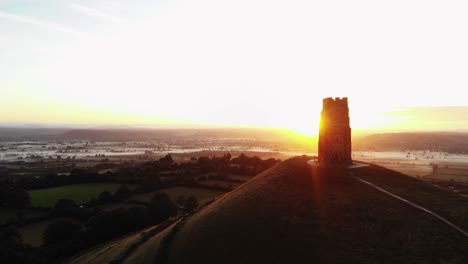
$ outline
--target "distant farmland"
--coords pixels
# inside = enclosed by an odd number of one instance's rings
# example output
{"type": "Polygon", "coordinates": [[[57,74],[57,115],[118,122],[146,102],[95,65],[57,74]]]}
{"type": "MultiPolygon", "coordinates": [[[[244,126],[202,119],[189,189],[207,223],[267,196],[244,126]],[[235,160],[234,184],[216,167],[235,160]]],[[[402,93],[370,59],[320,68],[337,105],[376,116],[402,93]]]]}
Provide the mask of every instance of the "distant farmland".
{"type": "MultiPolygon", "coordinates": [[[[58,199],[68,198],[73,200],[79,204],[84,203],[94,198],[98,198],[99,194],[105,191],[109,191],[109,192],[113,193],[123,184],[115,183],[94,183],[90,184],[77,184],[58,187],[36,190],[29,191],[31,198],[31,202],[32,206],[37,207],[53,207],[58,199]]],[[[129,188],[133,188],[137,185],[126,184],[129,188]]]]}

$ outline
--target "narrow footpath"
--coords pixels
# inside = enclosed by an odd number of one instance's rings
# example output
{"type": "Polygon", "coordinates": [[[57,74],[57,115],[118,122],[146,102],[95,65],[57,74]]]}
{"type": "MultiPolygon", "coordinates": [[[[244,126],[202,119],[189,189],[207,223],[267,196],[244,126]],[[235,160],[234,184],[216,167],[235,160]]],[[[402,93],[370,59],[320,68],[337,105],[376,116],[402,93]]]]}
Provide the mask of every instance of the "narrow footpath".
{"type": "Polygon", "coordinates": [[[359,181],[364,183],[382,192],[403,202],[408,204],[429,214],[435,217],[456,230],[464,236],[468,238],[468,232],[456,225],[439,215],[429,210],[414,203],[394,194],[387,191],[367,181],[361,179],[352,172],[349,172],[349,174],[359,181]]]}

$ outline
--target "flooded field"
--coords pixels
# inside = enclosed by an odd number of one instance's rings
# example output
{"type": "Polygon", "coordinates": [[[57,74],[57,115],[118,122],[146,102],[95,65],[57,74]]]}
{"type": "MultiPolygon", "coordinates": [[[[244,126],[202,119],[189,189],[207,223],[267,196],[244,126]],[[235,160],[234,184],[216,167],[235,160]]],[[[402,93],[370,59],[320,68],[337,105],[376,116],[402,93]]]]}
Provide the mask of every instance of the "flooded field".
{"type": "Polygon", "coordinates": [[[124,158],[128,156],[150,155],[157,156],[163,156],[167,154],[174,154],[193,153],[206,151],[221,152],[221,153],[245,151],[246,152],[257,152],[271,155],[273,157],[282,157],[283,159],[299,155],[306,154],[300,151],[279,151],[275,149],[263,147],[237,146],[235,145],[226,147],[221,144],[219,146],[199,147],[194,147],[179,145],[162,145],[146,142],[103,142],[71,141],[69,142],[2,142],[0,145],[0,163],[6,163],[15,161],[36,162],[43,160],[77,160],[99,158],[124,158]]]}
{"type": "MultiPolygon", "coordinates": [[[[35,163],[65,161],[75,162],[77,168],[94,166],[105,160],[114,162],[138,159],[145,160],[157,159],[169,153],[183,161],[189,160],[192,156],[214,156],[229,152],[235,157],[243,152],[265,158],[275,158],[284,160],[294,156],[305,155],[318,155],[315,153],[306,151],[286,149],[279,149],[265,145],[256,145],[251,141],[249,146],[230,144],[219,140],[207,143],[206,147],[178,142],[180,144],[169,144],[160,142],[142,141],[121,142],[93,141],[71,141],[31,142],[27,141],[21,142],[1,142],[0,147],[0,164],[8,168],[21,165],[16,163],[20,161],[26,163],[35,163]]],[[[447,180],[468,181],[468,154],[453,154],[445,152],[425,151],[353,151],[353,160],[377,164],[415,177],[422,177],[447,180]]],[[[102,173],[113,169],[103,168],[102,173]]]]}
{"type": "Polygon", "coordinates": [[[112,142],[74,142],[69,142],[3,142],[0,146],[0,161],[8,161],[23,160],[27,162],[37,161],[43,159],[77,159],[91,157],[105,157],[110,156],[112,157],[130,155],[159,154],[164,155],[170,153],[181,153],[189,151],[202,151],[204,148],[193,148],[188,150],[182,147],[176,146],[162,146],[146,143],[148,142],[124,142],[120,143],[112,142]]]}

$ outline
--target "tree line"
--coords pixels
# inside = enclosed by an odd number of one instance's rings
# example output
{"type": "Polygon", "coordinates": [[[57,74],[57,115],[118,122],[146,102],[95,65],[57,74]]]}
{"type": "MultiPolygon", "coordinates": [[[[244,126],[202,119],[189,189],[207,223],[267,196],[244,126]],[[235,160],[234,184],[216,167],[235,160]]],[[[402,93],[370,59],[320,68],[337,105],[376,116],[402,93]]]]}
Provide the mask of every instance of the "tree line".
{"type": "Polygon", "coordinates": [[[199,206],[196,198],[192,196],[180,196],[173,202],[167,194],[158,192],[154,195],[149,203],[111,210],[100,210],[96,206],[116,201],[121,201],[135,193],[148,192],[179,184],[194,184],[194,179],[201,174],[213,171],[220,179],[230,173],[246,175],[255,175],[277,164],[281,160],[271,159],[263,160],[257,157],[249,157],[243,154],[233,158],[230,153],[217,157],[192,157],[188,162],[176,162],[170,154],[162,157],[158,160],[135,164],[131,163],[122,163],[115,172],[100,174],[92,170],[74,169],[67,175],[46,174],[39,177],[25,178],[0,184],[0,207],[21,208],[30,204],[30,196],[26,189],[48,188],[63,185],[82,183],[105,182],[136,183],[141,185],[133,191],[123,184],[114,194],[103,192],[97,197],[84,204],[80,205],[69,199],[58,200],[49,215],[60,219],[49,225],[43,235],[43,245],[39,248],[34,248],[24,244],[18,231],[11,225],[0,230],[0,263],[50,263],[103,242],[108,241],[122,235],[161,223],[176,215],[178,211],[188,212],[199,206]],[[160,176],[164,174],[170,176],[163,183],[160,176]]]}

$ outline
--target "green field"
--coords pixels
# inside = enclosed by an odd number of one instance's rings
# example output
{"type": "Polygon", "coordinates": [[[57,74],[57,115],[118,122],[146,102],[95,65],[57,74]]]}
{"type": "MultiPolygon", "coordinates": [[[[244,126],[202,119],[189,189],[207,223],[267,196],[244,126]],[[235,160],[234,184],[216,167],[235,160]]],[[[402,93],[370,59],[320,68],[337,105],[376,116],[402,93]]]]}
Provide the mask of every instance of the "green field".
{"type": "Polygon", "coordinates": [[[215,186],[228,187],[234,189],[241,185],[242,183],[233,182],[218,180],[207,180],[199,182],[200,185],[215,186]]]}
{"type": "MultiPolygon", "coordinates": [[[[247,181],[256,176],[243,175],[241,174],[236,174],[228,173],[226,178],[228,179],[244,181],[247,181]]],[[[202,178],[205,177],[208,179],[215,179],[218,175],[218,173],[214,172],[210,172],[206,173],[200,174],[198,178],[202,178]]]]}
{"type": "Polygon", "coordinates": [[[50,224],[56,221],[61,218],[54,218],[28,225],[18,228],[18,231],[21,233],[24,243],[27,244],[37,247],[41,245],[42,243],[42,237],[43,233],[49,224],[50,224]]]}
{"type": "Polygon", "coordinates": [[[247,181],[254,177],[254,176],[243,175],[233,174],[228,174],[228,179],[236,180],[247,181]]]}
{"type": "Polygon", "coordinates": [[[144,207],[146,206],[141,204],[127,203],[108,203],[110,204],[99,205],[95,207],[110,211],[113,210],[120,208],[124,208],[125,209],[133,207],[144,207]]]}
{"type": "MultiPolygon", "coordinates": [[[[79,204],[84,203],[88,201],[93,198],[97,198],[101,192],[108,191],[113,193],[123,184],[115,183],[93,183],[91,184],[77,184],[51,188],[45,189],[35,190],[29,191],[31,198],[31,202],[32,206],[39,207],[53,207],[57,200],[64,198],[69,198],[73,200],[79,204]]],[[[136,185],[126,185],[133,189],[136,185]]]]}
{"type": "Polygon", "coordinates": [[[180,187],[173,187],[153,192],[143,194],[135,195],[127,199],[128,200],[138,201],[145,202],[150,202],[152,197],[157,193],[167,193],[174,202],[178,196],[183,195],[187,197],[192,195],[196,197],[199,203],[202,204],[224,193],[225,192],[206,189],[186,187],[178,186],[180,187]]]}
{"type": "Polygon", "coordinates": [[[468,182],[468,168],[466,167],[452,168],[448,167],[450,168],[439,168],[437,172],[428,176],[427,177],[427,178],[443,180],[452,180],[462,182],[468,182]]]}

